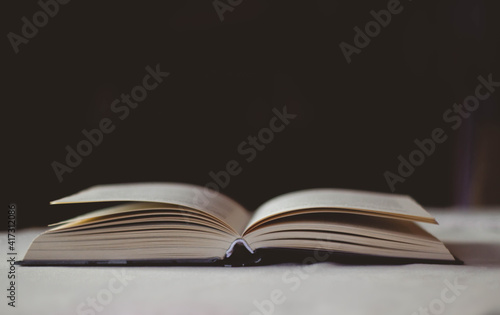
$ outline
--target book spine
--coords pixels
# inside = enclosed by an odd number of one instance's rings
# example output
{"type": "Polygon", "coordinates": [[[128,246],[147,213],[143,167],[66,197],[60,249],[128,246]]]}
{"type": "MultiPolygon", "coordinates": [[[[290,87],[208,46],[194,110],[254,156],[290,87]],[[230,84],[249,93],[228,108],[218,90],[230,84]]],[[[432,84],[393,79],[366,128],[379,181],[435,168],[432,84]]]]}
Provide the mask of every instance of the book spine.
{"type": "Polygon", "coordinates": [[[247,249],[250,254],[254,254],[254,252],[245,240],[241,238],[239,238],[232,242],[232,243],[226,252],[225,257],[225,258],[229,258],[234,252],[235,247],[239,246],[238,245],[242,246],[247,249]]]}

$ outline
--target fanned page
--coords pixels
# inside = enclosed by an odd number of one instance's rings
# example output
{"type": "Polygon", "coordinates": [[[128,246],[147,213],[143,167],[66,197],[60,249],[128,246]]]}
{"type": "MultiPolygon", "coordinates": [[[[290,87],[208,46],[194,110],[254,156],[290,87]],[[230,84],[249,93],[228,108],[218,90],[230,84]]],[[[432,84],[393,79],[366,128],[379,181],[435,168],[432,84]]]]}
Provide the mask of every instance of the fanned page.
{"type": "Polygon", "coordinates": [[[159,203],[182,206],[198,210],[203,211],[223,221],[233,228],[237,233],[241,235],[250,218],[249,212],[239,204],[230,198],[220,193],[198,186],[186,184],[174,183],[134,183],[130,184],[119,184],[95,186],[79,192],[70,196],[50,202],[53,204],[83,203],[100,202],[114,202],[121,201],[159,203]]]}
{"type": "Polygon", "coordinates": [[[273,198],[259,207],[256,211],[245,229],[247,231],[253,228],[260,223],[264,222],[269,219],[289,215],[293,213],[318,211],[341,212],[394,218],[431,223],[437,223],[432,216],[409,196],[392,194],[356,191],[352,190],[323,188],[319,189],[312,189],[289,193],[273,198]]]}
{"type": "Polygon", "coordinates": [[[454,261],[453,257],[442,243],[415,223],[408,220],[397,220],[374,216],[350,214],[346,213],[323,213],[319,214],[303,214],[295,216],[290,216],[284,219],[272,220],[255,228],[244,237],[251,249],[275,248],[285,248],[334,251],[355,254],[360,254],[403,258],[430,259],[454,261]]]}

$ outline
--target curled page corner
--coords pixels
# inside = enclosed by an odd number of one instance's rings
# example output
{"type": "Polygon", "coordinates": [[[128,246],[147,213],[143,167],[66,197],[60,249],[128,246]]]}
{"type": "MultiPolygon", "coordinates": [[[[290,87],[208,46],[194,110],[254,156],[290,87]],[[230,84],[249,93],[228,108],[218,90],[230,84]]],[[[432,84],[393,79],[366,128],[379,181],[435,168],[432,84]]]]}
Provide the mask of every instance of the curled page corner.
{"type": "Polygon", "coordinates": [[[232,243],[226,252],[225,256],[228,258],[233,254],[234,249],[236,245],[242,245],[252,254],[254,254],[254,252],[245,240],[241,238],[239,238],[232,242],[232,243]]]}

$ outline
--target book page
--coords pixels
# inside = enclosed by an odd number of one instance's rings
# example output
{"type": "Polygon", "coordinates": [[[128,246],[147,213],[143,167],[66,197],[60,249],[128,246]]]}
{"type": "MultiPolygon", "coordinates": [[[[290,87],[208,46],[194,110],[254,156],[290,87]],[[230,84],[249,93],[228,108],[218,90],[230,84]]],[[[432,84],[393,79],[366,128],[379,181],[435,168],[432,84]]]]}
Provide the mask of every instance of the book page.
{"type": "Polygon", "coordinates": [[[409,196],[383,193],[367,192],[341,189],[325,188],[313,189],[289,193],[273,198],[259,207],[254,214],[246,229],[259,222],[271,217],[285,214],[291,211],[313,209],[333,209],[356,210],[355,213],[390,216],[397,218],[402,218],[431,223],[436,223],[435,219],[424,209],[409,196]]]}
{"type": "Polygon", "coordinates": [[[245,226],[248,222],[250,218],[250,214],[240,204],[228,197],[220,193],[199,186],[181,183],[132,183],[128,184],[116,184],[95,186],[79,192],[70,196],[59,199],[51,202],[51,204],[85,203],[96,202],[112,202],[121,201],[152,202],[163,203],[173,205],[178,205],[203,211],[225,222],[241,235],[245,226]]]}
{"type": "Polygon", "coordinates": [[[90,229],[102,226],[114,226],[125,223],[135,223],[134,219],[139,218],[146,218],[155,222],[162,221],[167,222],[167,221],[187,223],[191,225],[203,225],[215,228],[234,237],[235,231],[223,221],[208,214],[206,212],[176,205],[172,205],[161,203],[145,203],[130,202],[123,204],[90,212],[80,216],[67,220],[49,225],[55,227],[47,232],[69,231],[90,229]]]}

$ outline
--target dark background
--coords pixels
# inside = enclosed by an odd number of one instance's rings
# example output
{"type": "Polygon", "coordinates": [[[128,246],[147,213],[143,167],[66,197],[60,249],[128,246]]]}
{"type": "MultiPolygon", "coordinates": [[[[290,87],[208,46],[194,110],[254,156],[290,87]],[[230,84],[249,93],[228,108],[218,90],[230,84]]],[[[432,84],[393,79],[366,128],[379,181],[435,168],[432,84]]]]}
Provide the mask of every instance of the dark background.
{"type": "Polygon", "coordinates": [[[279,1],[245,0],[220,20],[211,1],[111,2],[74,0],[59,7],[59,12],[26,44],[21,44],[16,55],[7,37],[9,31],[21,35],[22,17],[30,19],[41,7],[34,1],[12,1],[4,3],[1,20],[4,35],[2,42],[2,124],[4,205],[14,201],[18,208],[18,227],[41,226],[79,214],[87,209],[48,205],[50,201],[96,184],[143,181],[177,181],[204,185],[211,181],[209,171],[221,171],[229,160],[238,160],[244,170],[222,191],[252,210],[271,197],[290,191],[316,187],[337,187],[390,192],[383,175],[385,171],[397,172],[398,155],[407,156],[415,147],[413,140],[428,138],[435,127],[443,128],[449,137],[405,182],[396,184],[396,193],[409,194],[426,206],[471,206],[500,204],[499,184],[500,132],[499,94],[494,94],[455,132],[442,119],[443,112],[473,93],[480,75],[500,81],[499,57],[500,31],[499,6],[497,1],[400,1],[404,11],[393,16],[390,23],[348,65],[338,45],[343,41],[353,45],[354,26],[362,28],[373,19],[369,11],[387,9],[387,1],[279,1]],[[83,139],[82,129],[94,129],[105,116],[111,118],[117,127],[70,173],[65,173],[60,184],[51,166],[52,161],[64,162],[67,144],[73,148],[83,139]],[[111,102],[141,82],[147,65],[158,65],[171,75],[121,122],[110,109],[111,102]],[[268,125],[274,108],[283,108],[299,116],[248,164],[237,150],[238,144],[268,125]]]}

